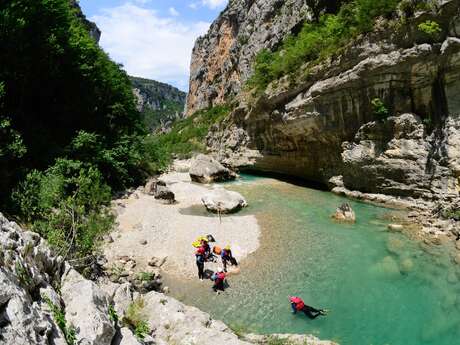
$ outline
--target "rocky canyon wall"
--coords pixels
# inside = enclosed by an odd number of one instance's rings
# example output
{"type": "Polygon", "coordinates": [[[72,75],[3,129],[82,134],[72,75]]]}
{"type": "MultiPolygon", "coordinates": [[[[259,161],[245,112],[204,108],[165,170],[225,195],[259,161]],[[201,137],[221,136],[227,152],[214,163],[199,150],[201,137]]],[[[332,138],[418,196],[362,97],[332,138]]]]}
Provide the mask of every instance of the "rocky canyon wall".
{"type": "Polygon", "coordinates": [[[197,110],[223,103],[238,94],[242,86],[250,75],[252,62],[255,54],[263,48],[274,49],[287,35],[301,28],[303,21],[310,16],[305,0],[230,0],[229,4],[211,26],[207,34],[196,41],[192,54],[190,77],[190,87],[187,102],[187,115],[193,114],[197,110]]]}
{"type": "MultiPolygon", "coordinates": [[[[208,147],[225,163],[235,167],[286,174],[325,184],[334,176],[341,175],[346,188],[363,192],[426,198],[458,197],[459,188],[460,112],[459,96],[460,88],[460,1],[438,1],[436,10],[416,13],[410,20],[378,23],[373,32],[357,39],[345,49],[343,53],[306,70],[300,69],[295,79],[286,77],[271,84],[261,96],[251,98],[245,92],[239,95],[239,105],[225,121],[214,127],[208,138],[208,147]],[[419,30],[418,25],[427,21],[436,21],[443,31],[436,37],[429,37],[419,30]],[[377,118],[371,101],[377,98],[383,101],[390,117],[386,120],[377,118]]],[[[212,104],[215,99],[202,92],[203,101],[196,104],[212,104]]],[[[213,52],[214,45],[207,48],[213,52]]]]}

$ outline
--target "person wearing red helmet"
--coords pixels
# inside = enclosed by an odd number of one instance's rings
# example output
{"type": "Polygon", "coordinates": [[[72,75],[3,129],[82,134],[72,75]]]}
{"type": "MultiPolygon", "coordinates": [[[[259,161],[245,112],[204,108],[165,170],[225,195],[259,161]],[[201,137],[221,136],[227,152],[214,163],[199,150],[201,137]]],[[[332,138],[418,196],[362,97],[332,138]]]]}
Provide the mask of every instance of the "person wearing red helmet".
{"type": "Polygon", "coordinates": [[[303,300],[299,297],[293,296],[289,296],[289,299],[291,303],[291,306],[293,314],[297,314],[297,311],[303,311],[305,315],[311,319],[314,319],[321,315],[326,315],[327,311],[328,310],[320,309],[316,309],[312,307],[305,304],[303,300]]]}
{"type": "Polygon", "coordinates": [[[196,258],[196,263],[198,270],[198,276],[201,281],[203,281],[204,276],[204,272],[205,254],[205,249],[202,247],[200,247],[196,250],[195,254],[196,258]]]}

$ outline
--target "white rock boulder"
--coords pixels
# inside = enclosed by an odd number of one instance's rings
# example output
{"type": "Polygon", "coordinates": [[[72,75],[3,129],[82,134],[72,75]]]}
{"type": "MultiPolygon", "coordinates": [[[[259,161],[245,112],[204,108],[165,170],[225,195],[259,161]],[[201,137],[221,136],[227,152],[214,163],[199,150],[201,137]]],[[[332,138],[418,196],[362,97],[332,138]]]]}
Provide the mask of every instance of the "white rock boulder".
{"type": "Polygon", "coordinates": [[[109,296],[93,282],[85,279],[79,273],[69,266],[67,266],[61,282],[61,296],[66,306],[65,311],[66,320],[75,328],[77,340],[78,344],[93,345],[110,345],[115,334],[115,329],[113,324],[109,317],[109,296]]]}
{"type": "Polygon", "coordinates": [[[242,195],[236,192],[232,191],[228,191],[222,188],[217,188],[202,196],[202,202],[203,204],[209,212],[218,213],[234,213],[247,206],[247,202],[242,195]]]}

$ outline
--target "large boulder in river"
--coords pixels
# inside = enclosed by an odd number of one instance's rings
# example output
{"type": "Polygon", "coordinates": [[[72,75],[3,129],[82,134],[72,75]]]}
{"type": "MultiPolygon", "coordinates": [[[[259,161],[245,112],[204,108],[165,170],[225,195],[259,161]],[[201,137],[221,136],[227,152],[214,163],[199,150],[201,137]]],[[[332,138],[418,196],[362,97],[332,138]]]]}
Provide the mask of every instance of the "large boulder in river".
{"type": "Polygon", "coordinates": [[[205,155],[199,154],[193,161],[191,165],[189,173],[192,181],[200,183],[206,183],[219,182],[231,180],[236,178],[237,174],[225,167],[212,157],[205,155]]]}
{"type": "Polygon", "coordinates": [[[350,205],[347,203],[343,204],[337,208],[336,212],[334,213],[332,217],[336,220],[340,221],[353,223],[356,221],[356,217],[354,212],[350,205]]]}
{"type": "Polygon", "coordinates": [[[236,192],[232,191],[228,191],[222,188],[217,188],[208,193],[202,197],[202,201],[207,210],[214,213],[233,213],[238,211],[242,208],[247,206],[247,202],[242,195],[236,192]]]}

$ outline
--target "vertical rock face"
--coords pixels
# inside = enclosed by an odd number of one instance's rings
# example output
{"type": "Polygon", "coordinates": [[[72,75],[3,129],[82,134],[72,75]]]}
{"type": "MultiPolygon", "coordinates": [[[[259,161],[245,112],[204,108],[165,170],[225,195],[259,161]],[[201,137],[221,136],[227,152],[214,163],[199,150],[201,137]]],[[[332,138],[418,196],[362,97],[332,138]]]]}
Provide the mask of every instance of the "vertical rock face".
{"type": "Polygon", "coordinates": [[[211,106],[224,103],[229,98],[236,95],[250,75],[252,62],[257,52],[264,48],[273,49],[289,34],[299,29],[309,13],[305,0],[230,0],[229,5],[214,22],[206,35],[197,40],[192,54],[190,84],[190,88],[187,101],[187,116],[198,110],[211,106]]]}
{"type": "Polygon", "coordinates": [[[346,188],[371,193],[380,193],[408,197],[459,197],[459,147],[460,38],[458,29],[460,21],[460,0],[438,1],[437,10],[419,14],[396,29],[376,29],[371,33],[356,40],[345,49],[341,55],[310,68],[304,79],[300,68],[298,81],[283,78],[270,85],[262,96],[249,102],[242,97],[240,104],[226,120],[213,128],[208,138],[208,145],[217,155],[222,162],[230,166],[280,173],[326,184],[332,176],[341,175],[346,188]],[[418,25],[428,20],[436,21],[442,29],[442,34],[436,39],[429,39],[420,34],[418,25]],[[376,97],[382,101],[390,118],[379,120],[371,103],[376,97]]]}

